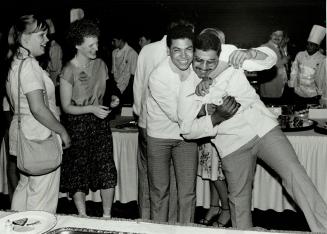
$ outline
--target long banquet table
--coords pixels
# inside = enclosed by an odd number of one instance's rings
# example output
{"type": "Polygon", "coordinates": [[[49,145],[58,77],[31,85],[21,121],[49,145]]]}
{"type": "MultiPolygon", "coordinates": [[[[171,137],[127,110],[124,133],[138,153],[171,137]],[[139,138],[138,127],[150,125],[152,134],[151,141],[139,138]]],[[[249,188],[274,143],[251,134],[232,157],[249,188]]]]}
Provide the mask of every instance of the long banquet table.
{"type": "MultiPolygon", "coordinates": [[[[286,134],[296,152],[300,162],[303,165],[309,176],[326,202],[327,202],[327,135],[323,135],[310,130],[311,131],[295,132],[287,132],[286,134]]],[[[294,210],[293,201],[287,196],[285,191],[282,187],[279,177],[270,169],[267,170],[265,166],[261,164],[257,164],[253,187],[252,207],[262,210],[272,209],[279,212],[287,209],[294,210]]],[[[205,181],[198,177],[197,184],[197,205],[208,208],[210,203],[210,197],[209,182],[205,181]]]]}
{"type": "MultiPolygon", "coordinates": [[[[130,233],[151,234],[167,234],[171,233],[186,234],[249,234],[272,233],[276,234],[289,233],[301,233],[299,232],[274,231],[270,232],[261,228],[255,228],[252,230],[238,230],[230,228],[227,229],[201,226],[197,225],[184,225],[161,223],[156,223],[147,221],[139,220],[110,219],[91,218],[91,217],[84,218],[76,216],[56,215],[57,223],[50,231],[45,233],[51,234],[62,233],[75,233],[70,231],[71,230],[79,230],[83,231],[77,233],[91,233],[86,231],[94,230],[92,233],[104,233],[104,231],[111,233],[122,233],[126,234],[130,233]]],[[[13,212],[0,211],[0,222],[3,218],[5,222],[8,215],[12,214],[13,212]]],[[[0,224],[0,234],[6,233],[5,227],[0,224]]],[[[9,233],[19,233],[17,232],[13,232],[9,231],[9,233]]]]}
{"type": "MultiPolygon", "coordinates": [[[[118,182],[116,187],[115,200],[124,203],[137,200],[137,179],[137,163],[138,141],[138,133],[136,129],[117,129],[113,128],[113,138],[114,160],[117,168],[118,176],[118,182]]],[[[294,148],[302,165],[303,165],[313,182],[324,199],[327,203],[327,135],[322,135],[311,130],[300,132],[290,132],[286,133],[287,136],[294,148]]],[[[253,188],[253,208],[257,208],[263,210],[272,209],[276,211],[282,211],[286,209],[294,209],[292,203],[285,193],[278,178],[271,171],[267,171],[263,166],[258,164],[256,170],[253,188]]],[[[198,177],[197,184],[197,206],[209,207],[210,199],[209,182],[205,181],[198,177]]],[[[100,191],[90,192],[87,198],[88,200],[101,201],[100,191]]],[[[4,179],[0,180],[0,192],[6,193],[3,183],[4,179]]],[[[2,166],[0,166],[0,175],[5,176],[3,172],[2,166]]],[[[67,194],[60,194],[61,198],[67,194]]]]}
{"type": "MultiPolygon", "coordinates": [[[[133,119],[130,117],[121,117],[113,121],[112,120],[113,151],[114,160],[117,171],[117,185],[115,188],[115,194],[114,201],[119,201],[125,203],[132,201],[136,201],[138,196],[138,181],[137,164],[138,142],[138,133],[137,129],[130,128],[128,129],[120,129],[113,127],[115,126],[133,119]]],[[[91,200],[97,202],[101,202],[101,197],[99,190],[95,192],[90,191],[86,198],[87,200],[91,200]]],[[[60,193],[60,197],[64,197],[68,195],[66,194],[60,193]]]]}
{"type": "MultiPolygon", "coordinates": [[[[303,165],[311,179],[326,202],[327,202],[327,135],[323,135],[315,132],[312,130],[299,132],[287,132],[286,134],[294,148],[302,165],[303,165]]],[[[114,149],[114,157],[118,173],[118,183],[116,189],[115,199],[124,203],[130,201],[137,200],[137,150],[138,132],[134,130],[123,130],[113,129],[114,149]]],[[[280,180],[271,170],[267,170],[262,164],[257,164],[253,188],[253,207],[262,210],[272,209],[279,212],[286,209],[295,210],[291,200],[286,194],[281,185],[280,180]]],[[[199,176],[197,182],[197,206],[202,206],[209,209],[210,203],[210,196],[209,181],[202,180],[199,176]]],[[[88,198],[97,201],[101,200],[99,192],[89,194],[88,198]]]]}

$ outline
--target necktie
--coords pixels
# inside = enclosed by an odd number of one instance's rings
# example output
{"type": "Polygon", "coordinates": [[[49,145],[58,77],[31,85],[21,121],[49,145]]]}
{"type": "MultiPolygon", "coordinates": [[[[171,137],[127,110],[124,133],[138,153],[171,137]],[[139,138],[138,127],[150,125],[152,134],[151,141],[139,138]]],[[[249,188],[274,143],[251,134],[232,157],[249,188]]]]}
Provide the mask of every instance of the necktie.
{"type": "MultiPolygon", "coordinates": [[[[289,75],[290,75],[288,63],[285,63],[284,65],[286,72],[288,80],[289,79],[289,75]]],[[[279,48],[280,56],[281,54],[281,58],[282,60],[285,56],[284,51],[281,47],[277,47],[279,48]]]]}

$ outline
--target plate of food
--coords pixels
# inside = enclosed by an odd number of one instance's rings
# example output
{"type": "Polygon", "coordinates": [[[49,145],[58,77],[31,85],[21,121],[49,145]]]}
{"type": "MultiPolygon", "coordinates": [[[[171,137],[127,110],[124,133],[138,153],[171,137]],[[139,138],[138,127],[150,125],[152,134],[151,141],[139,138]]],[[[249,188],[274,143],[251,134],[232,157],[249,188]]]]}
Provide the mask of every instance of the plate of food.
{"type": "Polygon", "coordinates": [[[25,211],[23,212],[19,212],[11,214],[0,219],[0,233],[9,233],[14,234],[18,233],[27,234],[41,234],[46,232],[52,229],[56,225],[57,221],[56,216],[50,213],[43,211],[25,211]]]}
{"type": "Polygon", "coordinates": [[[299,117],[297,116],[284,115],[280,115],[278,118],[278,120],[282,130],[285,132],[291,132],[300,131],[304,131],[313,129],[317,122],[313,120],[299,117]]]}
{"type": "Polygon", "coordinates": [[[327,121],[323,121],[325,122],[320,122],[316,125],[314,127],[314,131],[322,134],[327,134],[327,121]]]}
{"type": "Polygon", "coordinates": [[[127,123],[120,124],[116,126],[115,127],[115,128],[120,129],[137,129],[137,122],[133,120],[134,121],[125,122],[127,123]]]}

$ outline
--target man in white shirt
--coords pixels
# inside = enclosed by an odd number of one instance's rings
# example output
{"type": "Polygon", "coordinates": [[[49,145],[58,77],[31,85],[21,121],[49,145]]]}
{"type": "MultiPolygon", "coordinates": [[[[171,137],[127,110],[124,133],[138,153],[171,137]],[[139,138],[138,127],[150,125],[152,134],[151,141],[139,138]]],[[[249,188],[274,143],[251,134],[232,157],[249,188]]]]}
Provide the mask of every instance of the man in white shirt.
{"type": "Polygon", "coordinates": [[[298,103],[310,103],[319,104],[319,92],[318,88],[317,83],[314,78],[317,69],[324,60],[325,56],[319,51],[320,43],[324,39],[326,32],[326,28],[318,25],[314,25],[308,38],[306,50],[298,53],[292,65],[291,74],[291,78],[289,82],[289,87],[294,87],[295,97],[295,101],[298,103]]]}
{"type": "Polygon", "coordinates": [[[195,42],[193,69],[198,76],[191,75],[181,83],[178,110],[178,117],[182,135],[187,139],[196,139],[204,137],[211,137],[222,159],[223,168],[228,185],[232,224],[234,228],[247,229],[253,226],[251,213],[252,185],[257,157],[261,159],[269,166],[280,175],[285,188],[302,210],[312,231],[317,232],[327,232],[327,206],[299,161],[290,143],[279,127],[275,116],[267,109],[246,78],[242,69],[229,68],[214,79],[207,95],[203,96],[198,96],[193,93],[201,78],[208,77],[217,65],[220,52],[220,43],[214,35],[208,33],[198,36],[195,42]],[[221,101],[227,95],[233,96],[242,105],[233,116],[215,126],[212,122],[213,116],[207,113],[204,117],[197,117],[204,104],[211,105],[215,104],[218,109],[221,101]]]}
{"type": "Polygon", "coordinates": [[[197,146],[195,142],[187,142],[181,137],[177,119],[177,99],[181,80],[186,79],[190,72],[189,67],[193,58],[193,30],[189,27],[180,25],[171,29],[167,36],[167,44],[170,56],[165,58],[156,68],[151,74],[149,80],[149,88],[150,92],[147,101],[147,144],[148,174],[150,197],[150,216],[152,220],[163,222],[167,222],[169,209],[170,165],[172,160],[173,162],[177,185],[178,203],[178,222],[185,223],[193,222],[194,218],[195,204],[195,187],[197,164],[197,146]]]}
{"type": "Polygon", "coordinates": [[[136,51],[131,47],[128,44],[125,39],[125,35],[117,33],[113,39],[113,44],[115,48],[112,53],[112,73],[119,89],[122,95],[121,104],[133,104],[133,84],[137,61],[138,56],[136,51]]]}
{"type": "MultiPolygon", "coordinates": [[[[170,30],[167,36],[167,44],[170,56],[163,60],[151,74],[149,80],[149,95],[147,99],[147,142],[148,172],[150,195],[150,207],[151,219],[156,221],[167,222],[169,209],[170,165],[172,160],[176,177],[178,200],[178,222],[185,223],[194,222],[196,176],[197,166],[197,143],[185,140],[181,136],[177,116],[177,104],[178,100],[180,83],[188,77],[193,71],[190,67],[193,57],[193,32],[191,28],[183,25],[178,25],[170,30]]],[[[232,98],[228,96],[228,108],[234,109],[237,105],[236,101],[232,98]]],[[[228,115],[223,108],[218,111],[228,115]]]]}

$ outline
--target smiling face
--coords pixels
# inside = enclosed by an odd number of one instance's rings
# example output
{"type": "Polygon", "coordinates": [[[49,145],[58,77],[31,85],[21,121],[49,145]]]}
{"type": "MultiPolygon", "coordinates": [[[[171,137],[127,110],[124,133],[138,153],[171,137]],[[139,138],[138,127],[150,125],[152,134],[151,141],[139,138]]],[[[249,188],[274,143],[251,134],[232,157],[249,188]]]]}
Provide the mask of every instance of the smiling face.
{"type": "Polygon", "coordinates": [[[279,30],[276,31],[271,34],[271,40],[274,44],[279,45],[280,45],[281,41],[282,43],[283,35],[284,37],[283,31],[279,30]]]}
{"type": "Polygon", "coordinates": [[[87,58],[91,59],[95,59],[97,56],[96,54],[98,50],[98,38],[96,37],[86,37],[85,36],[84,41],[81,45],[77,45],[76,47],[77,51],[78,54],[82,55],[87,58]]]}
{"type": "Polygon", "coordinates": [[[186,38],[184,39],[172,39],[171,44],[169,48],[169,54],[172,62],[179,70],[183,71],[187,70],[192,62],[193,56],[193,44],[191,40],[186,38]]]}
{"type": "Polygon", "coordinates": [[[39,31],[34,33],[23,33],[22,36],[22,45],[29,50],[31,55],[35,57],[37,57],[42,55],[45,53],[45,49],[46,45],[49,40],[47,37],[47,30],[43,31],[39,31]]]}
{"type": "Polygon", "coordinates": [[[217,67],[219,59],[216,51],[215,50],[211,50],[205,51],[199,49],[195,49],[193,63],[193,69],[198,76],[198,77],[202,79],[203,78],[208,77],[211,72],[217,67]]]}

